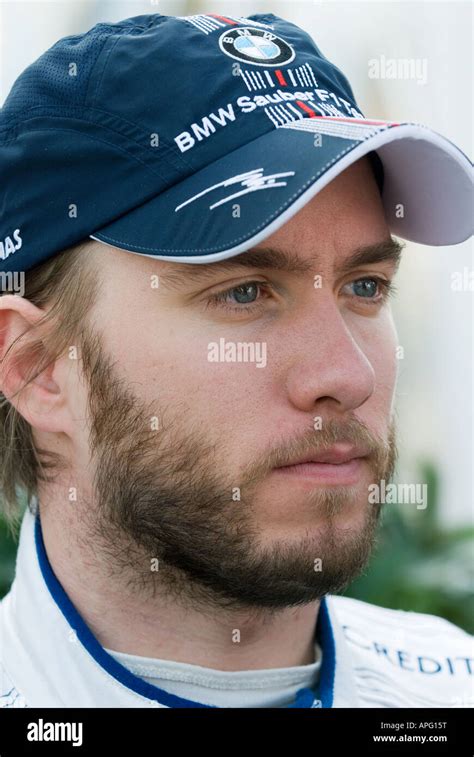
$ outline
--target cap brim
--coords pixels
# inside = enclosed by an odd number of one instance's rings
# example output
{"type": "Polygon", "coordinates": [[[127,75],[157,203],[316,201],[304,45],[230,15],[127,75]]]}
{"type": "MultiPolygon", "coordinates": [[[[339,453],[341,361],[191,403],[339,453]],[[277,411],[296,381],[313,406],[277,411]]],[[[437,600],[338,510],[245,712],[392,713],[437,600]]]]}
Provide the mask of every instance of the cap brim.
{"type": "Polygon", "coordinates": [[[471,160],[446,138],[420,124],[325,117],[315,117],[284,124],[226,155],[93,233],[91,237],[112,246],[161,259],[193,263],[212,262],[230,257],[246,250],[262,241],[290,219],[314,196],[345,169],[370,151],[377,151],[384,168],[383,204],[390,232],[404,239],[433,246],[457,244],[469,238],[473,232],[473,176],[471,160]]]}

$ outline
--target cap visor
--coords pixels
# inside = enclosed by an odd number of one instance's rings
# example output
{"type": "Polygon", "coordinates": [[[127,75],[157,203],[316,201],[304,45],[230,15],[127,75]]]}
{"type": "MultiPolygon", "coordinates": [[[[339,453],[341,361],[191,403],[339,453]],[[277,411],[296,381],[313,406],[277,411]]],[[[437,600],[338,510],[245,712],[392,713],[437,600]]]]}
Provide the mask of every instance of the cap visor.
{"type": "Polygon", "coordinates": [[[193,263],[217,261],[237,254],[259,243],[288,221],[313,197],[346,168],[369,152],[375,150],[384,165],[383,203],[390,232],[404,239],[435,246],[457,244],[469,238],[473,232],[472,164],[464,154],[446,138],[420,124],[325,117],[315,117],[284,124],[221,158],[93,233],[91,237],[112,246],[149,256],[193,263]]]}

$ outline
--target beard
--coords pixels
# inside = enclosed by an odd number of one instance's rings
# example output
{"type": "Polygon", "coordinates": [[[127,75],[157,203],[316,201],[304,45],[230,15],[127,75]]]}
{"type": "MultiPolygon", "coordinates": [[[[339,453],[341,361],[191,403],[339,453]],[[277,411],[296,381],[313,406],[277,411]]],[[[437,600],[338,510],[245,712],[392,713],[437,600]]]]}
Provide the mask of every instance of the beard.
{"type": "Polygon", "coordinates": [[[375,545],[381,504],[368,504],[368,488],[359,486],[316,486],[302,495],[315,513],[314,525],[300,535],[265,543],[256,518],[260,486],[274,466],[288,464],[293,456],[325,449],[338,441],[364,445],[371,451],[367,457],[371,484],[392,479],[396,458],[395,427],[392,419],[386,440],[375,437],[359,419],[328,419],[321,428],[263,453],[237,477],[226,465],[232,457],[223,440],[229,437],[223,428],[222,439],[212,439],[204,426],[189,421],[189,408],[178,401],[173,408],[144,403],[118,374],[103,349],[99,335],[88,332],[83,341],[83,366],[89,389],[90,450],[93,469],[91,500],[85,508],[87,539],[100,551],[112,579],[119,577],[123,587],[150,599],[158,594],[187,607],[203,610],[275,610],[315,602],[327,594],[340,592],[364,570],[375,545]],[[356,523],[344,523],[344,513],[361,513],[356,523]],[[322,568],[315,570],[315,559],[322,568]]]}

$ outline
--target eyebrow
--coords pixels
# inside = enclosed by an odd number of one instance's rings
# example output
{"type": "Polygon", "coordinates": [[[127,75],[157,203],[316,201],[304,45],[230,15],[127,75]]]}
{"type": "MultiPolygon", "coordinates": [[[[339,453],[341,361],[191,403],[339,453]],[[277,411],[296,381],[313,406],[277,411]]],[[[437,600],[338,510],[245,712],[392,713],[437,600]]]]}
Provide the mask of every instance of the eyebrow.
{"type": "MultiPolygon", "coordinates": [[[[267,247],[249,249],[234,257],[213,263],[205,264],[172,264],[173,268],[160,275],[160,281],[170,288],[175,288],[208,280],[217,274],[230,273],[235,273],[237,269],[243,269],[247,268],[279,271],[289,273],[301,277],[312,272],[317,273],[318,255],[303,259],[293,252],[267,247]]],[[[397,271],[401,257],[401,253],[406,245],[391,237],[390,238],[370,245],[358,246],[336,269],[343,275],[358,267],[387,261],[392,263],[397,271]]]]}

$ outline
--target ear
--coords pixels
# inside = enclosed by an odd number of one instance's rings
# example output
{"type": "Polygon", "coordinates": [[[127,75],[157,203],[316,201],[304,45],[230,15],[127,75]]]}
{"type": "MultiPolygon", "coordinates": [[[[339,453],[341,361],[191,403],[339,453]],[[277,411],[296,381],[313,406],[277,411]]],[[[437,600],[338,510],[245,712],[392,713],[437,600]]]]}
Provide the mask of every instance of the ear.
{"type": "Polygon", "coordinates": [[[31,335],[26,333],[44,317],[45,311],[18,295],[7,294],[0,297],[0,390],[7,399],[34,429],[49,432],[57,432],[66,431],[67,419],[65,396],[59,379],[60,373],[57,362],[53,362],[35,378],[26,384],[29,376],[46,356],[42,348],[42,343],[33,330],[31,335]],[[34,348],[24,352],[25,343],[29,341],[34,348]],[[14,345],[14,341],[24,334],[23,338],[14,345]]]}

